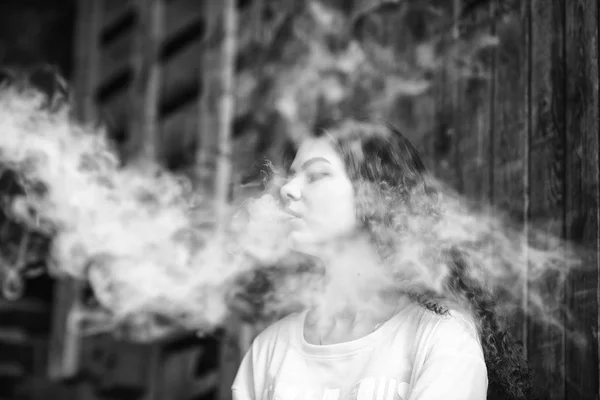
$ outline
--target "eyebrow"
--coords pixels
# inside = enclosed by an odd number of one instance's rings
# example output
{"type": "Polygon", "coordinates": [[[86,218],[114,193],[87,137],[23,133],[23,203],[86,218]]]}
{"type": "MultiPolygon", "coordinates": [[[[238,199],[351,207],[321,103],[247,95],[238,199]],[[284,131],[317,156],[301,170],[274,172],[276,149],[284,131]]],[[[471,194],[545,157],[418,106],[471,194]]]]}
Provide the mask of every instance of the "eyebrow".
{"type": "MultiPolygon", "coordinates": [[[[302,164],[301,169],[305,169],[309,167],[311,165],[320,162],[324,162],[328,164],[331,164],[326,158],[322,157],[315,157],[306,161],[302,164]]],[[[290,168],[290,171],[293,172],[295,171],[295,168],[291,167],[293,168],[290,168]]]]}

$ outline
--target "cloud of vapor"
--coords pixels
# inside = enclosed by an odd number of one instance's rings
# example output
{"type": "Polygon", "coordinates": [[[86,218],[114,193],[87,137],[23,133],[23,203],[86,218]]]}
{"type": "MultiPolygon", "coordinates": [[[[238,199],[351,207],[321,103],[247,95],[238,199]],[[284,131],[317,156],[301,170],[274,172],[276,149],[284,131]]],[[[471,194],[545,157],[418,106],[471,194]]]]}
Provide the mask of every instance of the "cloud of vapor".
{"type": "MultiPolygon", "coordinates": [[[[473,204],[439,180],[429,176],[431,188],[435,188],[435,196],[415,190],[408,202],[396,201],[397,210],[392,225],[387,227],[389,235],[383,234],[387,246],[393,249],[384,258],[384,266],[365,269],[364,265],[372,265],[372,259],[365,249],[330,249],[339,268],[329,268],[314,260],[297,260],[294,268],[274,268],[257,270],[245,285],[248,303],[257,302],[254,306],[261,309],[263,318],[277,319],[281,311],[313,306],[318,306],[318,318],[326,327],[332,316],[350,308],[376,320],[388,316],[408,293],[413,298],[455,301],[467,310],[471,307],[456,290],[467,290],[466,296],[489,291],[496,299],[493,309],[507,329],[511,329],[512,324],[525,316],[531,322],[567,332],[568,339],[580,344],[583,339],[581,332],[568,331],[570,319],[569,309],[563,299],[566,281],[573,270],[581,271],[586,267],[582,262],[590,250],[551,234],[544,227],[530,222],[519,223],[507,213],[484,204],[473,204]],[[460,272],[462,281],[452,287],[447,282],[460,272]],[[304,262],[307,268],[296,268],[304,262]]],[[[357,203],[377,203],[372,190],[357,190],[357,203]]],[[[286,254],[283,250],[280,257],[272,259],[282,260],[286,254]]],[[[372,187],[371,182],[363,185],[372,187]]]]}
{"type": "Polygon", "coordinates": [[[562,301],[564,284],[572,271],[584,268],[582,261],[587,250],[547,232],[543,227],[529,223],[518,223],[507,213],[487,205],[475,206],[441,182],[433,180],[432,185],[437,188],[438,196],[433,201],[416,195],[411,201],[426,207],[435,202],[435,211],[415,211],[407,218],[404,228],[406,232],[395,245],[400,249],[393,257],[393,264],[398,266],[394,272],[399,284],[411,290],[447,298],[457,298],[453,288],[448,287],[446,278],[460,270],[463,274],[466,286],[479,287],[494,294],[497,299],[496,310],[502,318],[513,319],[519,314],[526,316],[532,321],[559,329],[565,329],[565,319],[569,318],[568,310],[562,301]],[[549,294],[549,287],[555,288],[555,292],[549,294]]]}
{"type": "Polygon", "coordinates": [[[37,230],[48,232],[53,238],[50,257],[51,272],[57,275],[68,275],[88,282],[101,306],[110,312],[113,321],[125,321],[145,314],[165,316],[186,328],[208,331],[220,326],[230,311],[232,293],[250,293],[250,305],[275,318],[283,312],[313,305],[327,303],[336,298],[356,299],[355,306],[372,311],[382,310],[380,301],[365,302],[370,293],[385,292],[378,300],[387,301],[407,290],[444,297],[452,296],[442,281],[451,273],[448,252],[460,253],[469,280],[499,295],[499,311],[509,315],[527,302],[526,312],[534,319],[563,328],[559,315],[560,296],[548,297],[547,280],[552,280],[559,288],[571,269],[579,265],[579,258],[572,246],[532,226],[525,231],[494,210],[477,211],[439,182],[436,213],[431,213],[427,201],[416,196],[402,218],[402,232],[393,244],[397,250],[389,260],[389,268],[363,270],[361,253],[354,253],[342,269],[324,271],[321,265],[291,251],[287,238],[289,216],[282,212],[276,196],[267,191],[263,196],[246,201],[237,210],[231,209],[229,225],[222,235],[215,235],[213,216],[207,194],[193,189],[190,183],[157,167],[149,172],[121,167],[102,129],[73,122],[67,106],[51,109],[44,107],[45,97],[36,90],[0,89],[0,163],[17,172],[26,194],[13,199],[7,211],[37,230]]]}
{"type": "Polygon", "coordinates": [[[274,241],[273,236],[283,238],[277,219],[275,202],[268,196],[247,204],[252,220],[237,215],[226,234],[215,237],[213,216],[205,193],[192,190],[189,182],[157,167],[150,171],[122,168],[103,130],[94,126],[78,124],[71,118],[68,105],[52,109],[45,106],[48,99],[41,92],[7,87],[0,90],[0,163],[18,173],[26,195],[13,198],[6,211],[37,230],[46,232],[53,237],[49,264],[52,274],[71,276],[88,282],[99,304],[109,311],[114,321],[123,321],[140,314],[157,314],[172,318],[188,328],[209,329],[219,326],[226,314],[225,294],[232,277],[262,262],[268,262],[284,251],[285,241],[274,241]],[[254,223],[258,217],[270,221],[271,225],[254,223]]]}

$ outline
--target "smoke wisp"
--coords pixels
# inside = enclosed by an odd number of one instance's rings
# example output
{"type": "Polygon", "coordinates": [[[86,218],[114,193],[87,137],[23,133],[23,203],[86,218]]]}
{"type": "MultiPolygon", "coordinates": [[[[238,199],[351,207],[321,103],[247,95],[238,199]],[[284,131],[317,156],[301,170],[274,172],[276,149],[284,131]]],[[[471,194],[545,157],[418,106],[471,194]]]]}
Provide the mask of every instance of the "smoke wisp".
{"type": "MultiPolygon", "coordinates": [[[[262,274],[263,284],[259,284],[252,295],[266,314],[277,316],[285,311],[325,303],[338,295],[356,294],[357,299],[366,299],[361,293],[385,292],[387,297],[409,291],[452,298],[443,282],[452,269],[447,257],[453,251],[460,254],[469,278],[500,296],[499,310],[508,317],[526,303],[525,312],[533,319],[563,329],[564,309],[557,295],[547,296],[547,281],[552,280],[560,288],[572,269],[580,266],[580,249],[533,226],[526,228],[508,223],[509,219],[492,209],[476,211],[459,196],[438,182],[437,212],[408,212],[402,220],[404,232],[393,245],[398,249],[388,260],[388,269],[361,270],[361,254],[349,261],[347,269],[323,271],[316,262],[292,252],[287,240],[289,216],[282,211],[276,196],[267,193],[258,198],[245,201],[240,210],[231,209],[230,223],[223,235],[215,235],[210,226],[213,216],[205,201],[206,193],[194,191],[188,182],[156,166],[151,172],[121,167],[102,129],[73,122],[67,106],[51,109],[44,107],[45,96],[34,90],[23,91],[7,88],[0,91],[0,162],[18,173],[26,195],[14,198],[7,206],[7,211],[32,227],[52,234],[51,272],[56,275],[69,275],[88,282],[101,306],[109,311],[114,321],[123,321],[144,314],[164,315],[189,329],[210,330],[220,325],[228,315],[231,294],[249,289],[239,278],[245,274],[262,274]]],[[[427,201],[416,196],[413,201],[415,210],[427,207],[427,201]]],[[[376,310],[380,303],[361,302],[356,307],[376,310]]]]}
{"type": "MultiPolygon", "coordinates": [[[[157,314],[169,317],[189,328],[211,329],[219,325],[227,313],[224,297],[227,284],[233,277],[256,263],[256,258],[268,260],[280,252],[266,236],[270,229],[279,229],[276,224],[258,226],[251,221],[235,225],[242,217],[237,217],[226,235],[217,238],[210,227],[214,222],[205,194],[191,189],[190,182],[155,166],[152,171],[122,168],[102,128],[76,123],[70,116],[69,106],[48,109],[46,96],[37,90],[8,87],[0,90],[0,163],[18,173],[26,195],[12,198],[5,211],[36,230],[45,232],[53,236],[49,267],[54,275],[68,275],[88,282],[101,306],[110,311],[113,321],[123,321],[137,314],[157,314]],[[230,235],[237,235],[238,240],[232,239],[230,235]]],[[[265,217],[256,210],[269,210],[269,197],[260,208],[248,203],[248,209],[259,218],[265,217]]]]}

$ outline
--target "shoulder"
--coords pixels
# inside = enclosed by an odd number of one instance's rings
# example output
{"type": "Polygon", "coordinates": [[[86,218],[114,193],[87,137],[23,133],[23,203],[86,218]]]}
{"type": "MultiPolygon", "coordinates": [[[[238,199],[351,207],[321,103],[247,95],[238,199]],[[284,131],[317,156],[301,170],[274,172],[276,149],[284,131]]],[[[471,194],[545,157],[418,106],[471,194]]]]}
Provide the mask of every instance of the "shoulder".
{"type": "Polygon", "coordinates": [[[487,369],[475,322],[468,313],[453,309],[443,314],[438,314],[424,308],[421,312],[420,329],[414,361],[414,368],[411,395],[417,398],[485,399],[488,385],[487,369]]]}
{"type": "Polygon", "coordinates": [[[443,313],[436,313],[419,304],[416,304],[412,306],[411,317],[420,330],[438,334],[442,332],[452,331],[465,333],[476,338],[478,337],[478,330],[475,320],[471,314],[463,310],[452,307],[447,307],[447,312],[443,313]]]}
{"type": "Polygon", "coordinates": [[[439,314],[420,306],[417,315],[418,320],[416,333],[419,338],[419,347],[426,348],[427,352],[444,353],[459,353],[461,352],[483,358],[483,352],[476,322],[474,318],[467,312],[454,308],[450,308],[447,313],[439,314]]]}

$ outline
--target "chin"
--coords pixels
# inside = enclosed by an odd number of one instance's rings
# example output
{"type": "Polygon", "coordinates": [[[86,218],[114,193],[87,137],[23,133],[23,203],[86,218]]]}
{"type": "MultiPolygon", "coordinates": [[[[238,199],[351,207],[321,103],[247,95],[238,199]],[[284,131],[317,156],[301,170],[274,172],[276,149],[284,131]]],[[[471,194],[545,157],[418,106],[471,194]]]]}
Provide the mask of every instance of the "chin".
{"type": "Polygon", "coordinates": [[[292,249],[297,252],[302,253],[313,256],[317,256],[321,254],[324,247],[327,247],[327,242],[318,239],[308,233],[304,232],[292,232],[289,237],[290,245],[292,249]]]}
{"type": "Polygon", "coordinates": [[[290,246],[293,251],[317,258],[327,258],[339,250],[344,243],[351,241],[354,236],[350,234],[341,236],[337,236],[334,238],[328,238],[318,237],[315,235],[302,232],[294,232],[289,236],[290,246]]]}

